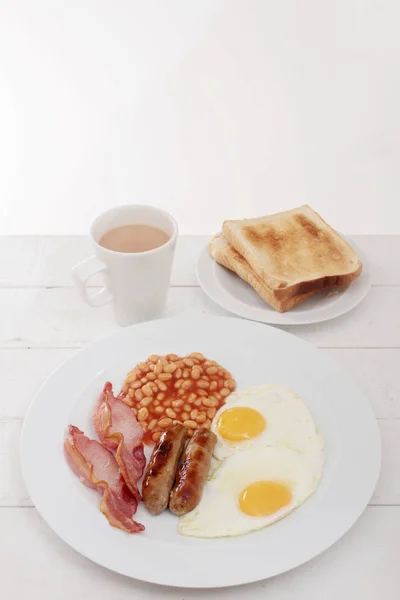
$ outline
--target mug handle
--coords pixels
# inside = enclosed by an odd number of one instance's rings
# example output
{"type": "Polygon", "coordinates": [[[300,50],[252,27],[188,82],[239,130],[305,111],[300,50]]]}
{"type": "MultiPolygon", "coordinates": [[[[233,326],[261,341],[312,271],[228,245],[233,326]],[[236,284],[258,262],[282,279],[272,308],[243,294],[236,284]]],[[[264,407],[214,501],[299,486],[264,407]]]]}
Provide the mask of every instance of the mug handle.
{"type": "Polygon", "coordinates": [[[106,266],[94,256],[92,256],[72,268],[72,276],[75,284],[83,300],[89,305],[93,307],[98,307],[103,306],[109,303],[114,299],[112,295],[104,286],[101,290],[89,295],[86,283],[91,277],[98,273],[107,271],[106,266]]]}

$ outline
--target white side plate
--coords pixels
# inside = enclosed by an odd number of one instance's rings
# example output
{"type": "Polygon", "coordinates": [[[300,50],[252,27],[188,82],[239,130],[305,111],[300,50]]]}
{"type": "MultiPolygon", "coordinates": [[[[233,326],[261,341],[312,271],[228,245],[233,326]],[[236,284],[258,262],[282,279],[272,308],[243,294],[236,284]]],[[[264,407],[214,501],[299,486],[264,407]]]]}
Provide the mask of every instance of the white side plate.
{"type": "Polygon", "coordinates": [[[208,243],[199,255],[196,265],[196,273],[199,284],[207,295],[217,304],[223,308],[237,315],[248,319],[265,323],[281,325],[295,325],[308,324],[326,321],[344,314],[358,305],[365,297],[371,285],[371,274],[370,267],[367,257],[350,239],[349,241],[363,263],[363,271],[360,277],[345,290],[341,291],[323,291],[313,296],[286,313],[279,313],[263,301],[251,287],[234,273],[215,262],[208,253],[208,243]]]}
{"type": "Polygon", "coordinates": [[[148,582],[183,587],[223,587],[261,580],[296,567],[321,553],[342,536],[360,516],[373,493],[380,467],[380,442],[377,424],[368,401],[350,378],[316,348],[283,331],[248,321],[228,318],[158,320],[134,326],[86,347],[65,363],[45,382],[32,403],[24,424],[21,442],[21,455],[23,475],[33,503],[52,529],[67,543],[89,559],[116,572],[148,582]],[[130,535],[111,527],[99,510],[100,495],[83,485],[66,464],[63,454],[63,442],[68,424],[73,423],[94,437],[91,419],[93,405],[105,381],[110,379],[117,391],[127,371],[150,354],[185,353],[198,351],[215,360],[231,371],[239,387],[279,382],[293,389],[309,406],[326,443],[326,462],[321,482],[315,494],[294,512],[274,525],[241,537],[214,539],[198,539],[179,536],[177,532],[177,518],[167,511],[152,518],[141,505],[135,517],[147,527],[144,533],[130,535]]]}

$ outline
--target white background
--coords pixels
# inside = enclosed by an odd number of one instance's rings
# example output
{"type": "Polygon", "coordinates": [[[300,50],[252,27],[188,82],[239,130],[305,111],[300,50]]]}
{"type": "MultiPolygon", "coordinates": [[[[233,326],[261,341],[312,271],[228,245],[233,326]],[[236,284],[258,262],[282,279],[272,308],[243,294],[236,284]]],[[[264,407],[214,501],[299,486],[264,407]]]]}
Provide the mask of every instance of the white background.
{"type": "Polygon", "coordinates": [[[223,219],[256,216],[308,202],[339,230],[351,233],[400,233],[400,2],[394,0],[79,0],[0,0],[0,234],[56,234],[85,233],[96,214],[113,205],[130,202],[155,203],[175,213],[183,233],[206,233],[217,229],[223,219]]]}

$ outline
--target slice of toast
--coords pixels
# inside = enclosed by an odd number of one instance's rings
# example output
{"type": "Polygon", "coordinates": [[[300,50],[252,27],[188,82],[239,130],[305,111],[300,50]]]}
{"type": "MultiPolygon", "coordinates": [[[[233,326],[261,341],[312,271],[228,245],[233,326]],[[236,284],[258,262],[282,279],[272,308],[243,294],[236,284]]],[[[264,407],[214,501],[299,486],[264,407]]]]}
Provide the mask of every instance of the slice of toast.
{"type": "Polygon", "coordinates": [[[362,264],[357,255],[350,245],[315,212],[306,205],[284,212],[259,218],[236,221],[224,221],[222,230],[224,237],[231,245],[248,263],[255,273],[267,287],[274,291],[279,301],[287,301],[294,296],[337,286],[346,287],[361,274],[362,264]]]}
{"type": "Polygon", "coordinates": [[[285,312],[296,306],[315,293],[314,291],[309,292],[290,297],[286,300],[280,300],[276,295],[275,291],[267,286],[255,273],[247,262],[227,241],[221,233],[211,240],[209,247],[210,254],[215,261],[226,268],[234,272],[244,281],[249,284],[264,301],[279,312],[285,312]]]}

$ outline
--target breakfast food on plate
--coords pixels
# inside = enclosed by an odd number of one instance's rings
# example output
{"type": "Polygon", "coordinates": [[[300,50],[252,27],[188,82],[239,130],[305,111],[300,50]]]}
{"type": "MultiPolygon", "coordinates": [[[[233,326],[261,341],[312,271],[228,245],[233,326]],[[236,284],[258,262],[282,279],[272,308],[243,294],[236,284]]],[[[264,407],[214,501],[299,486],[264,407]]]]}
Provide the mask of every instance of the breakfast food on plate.
{"type": "Polygon", "coordinates": [[[316,430],[315,424],[309,408],[295,393],[281,384],[268,384],[270,385],[255,386],[239,390],[230,395],[226,404],[218,410],[210,429],[217,435],[217,443],[213,454],[218,460],[222,460],[239,450],[269,446],[285,446],[300,452],[305,450],[310,441],[318,437],[323,442],[316,430]]]}
{"type": "Polygon", "coordinates": [[[176,483],[171,493],[169,507],[174,514],[179,516],[187,514],[197,506],[202,496],[204,486],[209,472],[213,450],[215,446],[217,439],[214,433],[203,428],[195,432],[186,449],[183,454],[176,478],[176,483]]]}
{"type": "Polygon", "coordinates": [[[231,392],[235,390],[236,384],[230,373],[215,361],[209,360],[200,353],[195,352],[183,357],[173,354],[163,356],[151,355],[146,362],[141,362],[128,373],[118,398],[131,407],[144,432],[143,440],[145,444],[152,445],[160,440],[162,432],[176,422],[182,423],[188,430],[188,436],[191,437],[196,429],[203,428],[209,429],[212,420],[231,392]]]}
{"type": "Polygon", "coordinates": [[[68,429],[68,435],[64,443],[64,451],[66,459],[70,467],[85,485],[98,491],[102,496],[100,510],[107,518],[110,524],[129,533],[136,533],[144,530],[144,526],[132,519],[137,509],[137,500],[130,492],[119,470],[118,465],[111,451],[97,441],[89,439],[84,433],[74,426],[70,425],[68,429]]]}
{"type": "MultiPolygon", "coordinates": [[[[211,239],[209,246],[209,251],[213,259],[222,266],[234,272],[244,281],[250,285],[263,300],[274,308],[279,311],[281,306],[277,303],[274,290],[269,286],[258,276],[239,252],[234,249],[225,238],[222,233],[211,239]]],[[[298,294],[287,300],[284,306],[286,311],[296,306],[314,294],[316,292],[311,291],[303,294],[298,294]]]]}
{"type": "Polygon", "coordinates": [[[187,430],[183,425],[176,423],[163,432],[159,441],[155,446],[145,472],[143,480],[142,491],[143,501],[146,508],[152,514],[157,515],[167,508],[169,501],[170,493],[174,483],[179,461],[183,451],[187,437],[187,430]]]}
{"type": "Polygon", "coordinates": [[[242,535],[269,525],[287,515],[306,500],[315,490],[321,475],[323,460],[323,454],[318,447],[306,453],[299,453],[289,448],[273,447],[251,448],[238,452],[222,461],[205,485],[202,498],[197,508],[180,519],[178,529],[180,534],[190,536],[207,538],[242,535]]]}
{"type": "Polygon", "coordinates": [[[324,442],[305,403],[289,389],[279,384],[259,385],[235,391],[236,384],[230,373],[214,361],[208,360],[199,352],[183,357],[174,354],[150,356],[147,362],[141,362],[128,374],[118,398],[114,396],[111,382],[106,383],[95,405],[92,417],[95,431],[100,441],[90,439],[77,427],[70,425],[64,444],[64,451],[68,464],[86,485],[97,490],[102,495],[101,510],[113,526],[130,533],[143,532],[144,526],[133,519],[140,499],[151,515],[159,515],[168,507],[171,513],[179,517],[178,534],[197,537],[216,537],[240,535],[259,529],[284,517],[306,500],[317,487],[322,472],[324,457],[324,442]],[[146,467],[143,440],[155,446],[146,467]],[[141,494],[137,486],[145,468],[141,494]]]}
{"type": "Polygon", "coordinates": [[[263,217],[238,221],[224,221],[222,229],[222,237],[218,236],[210,243],[210,254],[217,262],[234,271],[243,279],[248,282],[263,299],[279,312],[285,312],[301,302],[311,295],[328,288],[345,288],[362,273],[362,264],[352,247],[314,211],[308,206],[301,207],[280,213],[263,217]]]}
{"type": "Polygon", "coordinates": [[[146,462],[142,441],[143,431],[132,410],[121,400],[114,397],[111,383],[107,381],[93,411],[93,422],[94,428],[100,440],[106,447],[116,451],[115,459],[129,489],[136,498],[141,498],[137,483],[142,475],[146,462]]]}

